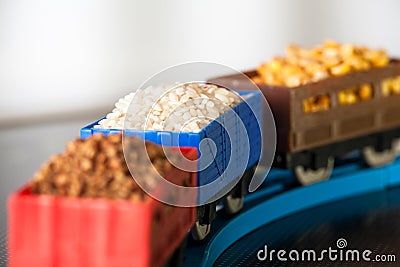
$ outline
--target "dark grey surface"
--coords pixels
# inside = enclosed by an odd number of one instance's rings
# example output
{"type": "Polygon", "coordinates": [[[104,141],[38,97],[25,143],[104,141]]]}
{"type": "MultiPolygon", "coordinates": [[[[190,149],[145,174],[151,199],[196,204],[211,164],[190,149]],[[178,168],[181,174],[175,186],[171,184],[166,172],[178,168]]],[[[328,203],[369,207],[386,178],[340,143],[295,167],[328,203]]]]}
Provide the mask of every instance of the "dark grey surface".
{"type": "Polygon", "coordinates": [[[351,266],[369,267],[374,266],[399,266],[400,256],[400,187],[386,191],[382,191],[348,199],[324,205],[298,213],[262,227],[238,241],[230,247],[219,257],[214,266],[270,266],[279,267],[284,266],[303,267],[314,266],[324,267],[351,266]],[[267,244],[269,250],[274,249],[278,250],[283,249],[287,251],[294,250],[314,249],[319,252],[330,247],[337,250],[336,241],[340,238],[345,238],[348,243],[348,249],[357,249],[361,251],[368,249],[373,252],[371,259],[375,255],[396,255],[396,262],[370,262],[332,261],[326,260],[318,262],[286,262],[278,261],[275,256],[274,261],[258,261],[256,253],[267,244]]]}
{"type": "Polygon", "coordinates": [[[79,136],[79,132],[80,128],[98,118],[93,118],[86,120],[76,120],[57,123],[33,125],[28,127],[17,127],[9,129],[0,126],[0,223],[0,266],[6,266],[7,257],[6,252],[7,214],[6,204],[8,195],[17,189],[27,182],[47,159],[52,155],[61,152],[65,149],[67,141],[72,140],[79,136]]]}

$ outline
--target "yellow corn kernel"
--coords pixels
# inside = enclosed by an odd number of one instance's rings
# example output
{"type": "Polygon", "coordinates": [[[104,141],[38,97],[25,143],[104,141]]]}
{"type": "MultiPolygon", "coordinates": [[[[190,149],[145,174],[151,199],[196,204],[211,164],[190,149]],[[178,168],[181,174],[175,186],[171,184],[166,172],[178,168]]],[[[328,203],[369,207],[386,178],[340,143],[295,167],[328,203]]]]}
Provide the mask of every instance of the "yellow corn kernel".
{"type": "Polygon", "coordinates": [[[392,80],[392,93],[395,94],[400,94],[400,76],[397,77],[392,80]]]}
{"type": "Polygon", "coordinates": [[[299,48],[298,52],[297,57],[309,59],[315,59],[315,57],[320,57],[322,51],[322,47],[321,49],[317,49],[313,50],[303,48],[299,48]]]}
{"type": "MultiPolygon", "coordinates": [[[[311,82],[315,82],[324,79],[331,75],[336,76],[343,75],[353,71],[365,70],[374,67],[385,66],[389,61],[388,56],[384,50],[371,50],[366,47],[356,46],[349,44],[342,45],[333,41],[327,40],[321,45],[316,46],[310,49],[306,49],[295,45],[289,45],[286,49],[286,58],[276,57],[269,62],[260,65],[257,70],[260,77],[264,83],[294,87],[311,82]]],[[[358,97],[362,99],[370,97],[370,92],[366,89],[362,89],[360,93],[355,91],[355,96],[346,96],[350,102],[354,101],[358,97]]],[[[396,88],[396,92],[400,90],[396,88]]]]}
{"type": "Polygon", "coordinates": [[[372,88],[370,84],[365,84],[361,85],[358,91],[358,95],[361,100],[366,100],[371,99],[372,95],[372,88]]]}
{"type": "Polygon", "coordinates": [[[338,48],[325,48],[323,51],[323,57],[328,58],[338,58],[336,59],[340,60],[339,56],[339,52],[338,48]]]}
{"type": "Polygon", "coordinates": [[[391,93],[391,79],[386,79],[382,81],[381,86],[382,95],[385,96],[389,96],[391,93]]]}
{"type": "Polygon", "coordinates": [[[384,50],[378,50],[372,51],[372,50],[365,53],[365,57],[373,66],[377,67],[381,67],[387,65],[389,61],[389,58],[387,54],[384,50]]]}
{"type": "Polygon", "coordinates": [[[258,67],[257,72],[260,76],[261,76],[268,72],[268,64],[264,63],[263,63],[258,67]]]}
{"type": "Polygon", "coordinates": [[[340,56],[345,59],[351,57],[355,55],[355,49],[354,45],[350,44],[345,44],[340,47],[340,56]]]}
{"type": "Polygon", "coordinates": [[[369,47],[361,46],[357,46],[355,49],[355,53],[360,56],[363,57],[365,57],[366,53],[369,53],[371,51],[375,51],[368,48],[369,47]]]}
{"type": "Polygon", "coordinates": [[[262,63],[258,66],[257,71],[261,72],[265,69],[267,64],[266,63],[262,63]]]}
{"type": "Polygon", "coordinates": [[[339,48],[340,46],[340,44],[332,40],[325,40],[323,44],[324,47],[329,48],[339,48]]]}
{"type": "Polygon", "coordinates": [[[322,61],[321,61],[324,66],[328,69],[329,69],[333,68],[342,64],[344,62],[338,57],[332,57],[330,58],[323,58],[322,61]]]}
{"type": "Polygon", "coordinates": [[[321,69],[321,64],[315,61],[309,61],[307,65],[306,63],[303,67],[304,71],[310,75],[314,75],[313,74],[321,69]]]}
{"type": "Polygon", "coordinates": [[[344,105],[352,104],[357,102],[358,99],[356,93],[355,94],[356,88],[352,87],[339,92],[338,95],[339,104],[344,105]]]}
{"type": "Polygon", "coordinates": [[[283,66],[284,66],[284,59],[283,59],[279,57],[276,57],[267,65],[270,70],[275,72],[279,72],[281,71],[283,66]]]}
{"type": "Polygon", "coordinates": [[[347,104],[353,104],[357,102],[357,97],[355,93],[350,93],[352,94],[347,94],[346,96],[346,100],[347,104]]]}
{"type": "Polygon", "coordinates": [[[389,61],[389,59],[387,58],[382,58],[384,57],[377,59],[374,63],[373,61],[373,65],[376,67],[382,67],[387,65],[389,61]]]}
{"type": "Polygon", "coordinates": [[[319,111],[328,110],[330,106],[330,99],[329,95],[321,95],[323,96],[311,97],[304,100],[303,101],[303,109],[305,113],[311,113],[319,111]]]}
{"type": "Polygon", "coordinates": [[[346,93],[344,91],[340,91],[338,94],[338,98],[339,104],[346,104],[346,93]]]}
{"type": "Polygon", "coordinates": [[[337,65],[331,68],[330,69],[331,74],[337,76],[346,74],[350,72],[351,70],[351,69],[350,65],[346,64],[347,63],[343,63],[338,65],[337,65]]]}
{"type": "Polygon", "coordinates": [[[282,70],[282,75],[284,76],[299,75],[302,71],[302,70],[299,66],[292,64],[287,64],[282,70]]]}
{"type": "Polygon", "coordinates": [[[284,84],[271,72],[264,72],[262,76],[260,77],[263,79],[263,83],[270,85],[278,86],[284,84]]]}
{"type": "Polygon", "coordinates": [[[323,70],[314,72],[313,76],[312,77],[312,81],[316,82],[323,79],[327,78],[329,75],[330,74],[326,71],[321,71],[323,70]]]}
{"type": "Polygon", "coordinates": [[[301,79],[300,75],[292,75],[287,77],[286,77],[284,81],[285,85],[289,87],[296,87],[301,85],[301,79]]]}
{"type": "Polygon", "coordinates": [[[325,110],[329,109],[330,103],[330,99],[328,95],[323,95],[325,96],[320,96],[317,101],[317,103],[321,110],[325,110]]]}
{"type": "Polygon", "coordinates": [[[353,69],[358,70],[365,70],[370,68],[370,66],[369,62],[361,57],[357,56],[352,56],[345,59],[345,63],[349,64],[353,69]]]}
{"type": "Polygon", "coordinates": [[[320,64],[314,60],[306,58],[294,57],[292,58],[288,58],[288,60],[287,60],[290,65],[294,65],[297,67],[299,67],[301,72],[304,72],[304,70],[307,66],[311,65],[320,64]]]}
{"type": "Polygon", "coordinates": [[[254,76],[256,77],[252,77],[252,81],[257,84],[259,84],[263,83],[263,79],[259,76],[254,76]]]}
{"type": "Polygon", "coordinates": [[[311,112],[316,112],[320,110],[318,106],[319,105],[313,104],[311,106],[311,112]]]}

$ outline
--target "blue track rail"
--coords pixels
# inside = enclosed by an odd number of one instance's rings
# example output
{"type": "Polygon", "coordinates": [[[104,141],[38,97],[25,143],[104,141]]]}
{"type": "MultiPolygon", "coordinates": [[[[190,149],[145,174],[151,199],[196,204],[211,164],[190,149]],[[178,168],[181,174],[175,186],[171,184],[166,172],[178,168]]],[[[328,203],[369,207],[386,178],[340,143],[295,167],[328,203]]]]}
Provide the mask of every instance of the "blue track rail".
{"type": "Polygon", "coordinates": [[[183,266],[212,266],[221,254],[230,246],[243,237],[255,230],[263,226],[285,217],[314,207],[344,199],[369,193],[386,190],[400,185],[400,159],[394,163],[383,168],[364,168],[358,161],[335,168],[332,178],[328,181],[305,187],[290,188],[291,181],[294,179],[288,171],[272,170],[266,180],[264,187],[252,194],[245,197],[245,206],[243,212],[231,220],[217,218],[216,223],[217,229],[212,235],[209,242],[203,246],[193,245],[188,247],[187,252],[187,256],[183,266]]]}

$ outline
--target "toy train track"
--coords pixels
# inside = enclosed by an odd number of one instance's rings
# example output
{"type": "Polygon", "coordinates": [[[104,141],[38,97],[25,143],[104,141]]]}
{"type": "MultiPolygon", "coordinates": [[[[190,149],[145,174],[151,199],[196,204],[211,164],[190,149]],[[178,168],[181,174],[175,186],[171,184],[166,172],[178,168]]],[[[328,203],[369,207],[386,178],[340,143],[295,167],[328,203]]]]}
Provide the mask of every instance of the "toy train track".
{"type": "Polygon", "coordinates": [[[299,187],[293,188],[294,177],[289,172],[273,169],[267,177],[264,187],[256,192],[245,197],[243,212],[233,219],[229,220],[217,215],[214,232],[212,230],[210,241],[206,244],[202,246],[189,246],[185,252],[187,256],[183,266],[213,266],[216,261],[229,247],[242,238],[261,227],[288,216],[311,208],[356,196],[363,195],[368,193],[387,190],[396,187],[400,185],[400,162],[399,158],[396,162],[385,167],[372,169],[363,167],[359,162],[355,162],[338,167],[336,167],[330,180],[306,187],[299,187]]]}

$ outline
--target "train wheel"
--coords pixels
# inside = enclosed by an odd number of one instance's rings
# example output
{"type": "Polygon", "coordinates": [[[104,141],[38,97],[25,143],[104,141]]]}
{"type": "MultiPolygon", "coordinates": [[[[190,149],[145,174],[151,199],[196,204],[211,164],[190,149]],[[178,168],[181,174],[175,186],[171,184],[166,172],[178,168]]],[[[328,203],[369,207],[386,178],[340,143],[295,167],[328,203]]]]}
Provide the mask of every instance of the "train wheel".
{"type": "Polygon", "coordinates": [[[211,224],[200,224],[199,220],[198,222],[197,220],[196,222],[192,228],[191,229],[191,234],[194,240],[199,241],[204,240],[210,232],[211,228],[211,224]]]}
{"type": "Polygon", "coordinates": [[[294,168],[294,172],[295,176],[302,186],[303,185],[307,185],[321,181],[326,180],[328,180],[330,176],[334,166],[334,159],[333,157],[329,157],[327,161],[327,166],[323,168],[320,168],[316,170],[314,170],[310,168],[306,168],[303,166],[297,166],[294,168]]]}
{"type": "Polygon", "coordinates": [[[215,219],[216,215],[216,202],[211,203],[207,204],[197,207],[197,218],[196,222],[192,228],[191,229],[191,234],[194,240],[196,241],[200,241],[205,239],[210,232],[211,228],[211,224],[214,219],[215,219]]]}
{"type": "Polygon", "coordinates": [[[373,167],[378,167],[386,165],[391,163],[395,160],[396,156],[396,152],[394,148],[393,147],[380,152],[376,150],[373,146],[369,146],[364,148],[362,152],[364,160],[368,166],[373,167]]]}
{"type": "Polygon", "coordinates": [[[232,215],[238,213],[243,207],[244,196],[248,193],[248,187],[253,176],[256,168],[256,164],[246,170],[242,176],[237,184],[225,198],[223,201],[224,211],[227,214],[232,215]]]}
{"type": "Polygon", "coordinates": [[[243,207],[243,196],[239,197],[235,197],[231,194],[230,194],[224,199],[223,203],[224,207],[224,211],[228,214],[232,214],[231,215],[238,213],[243,207]]]}

